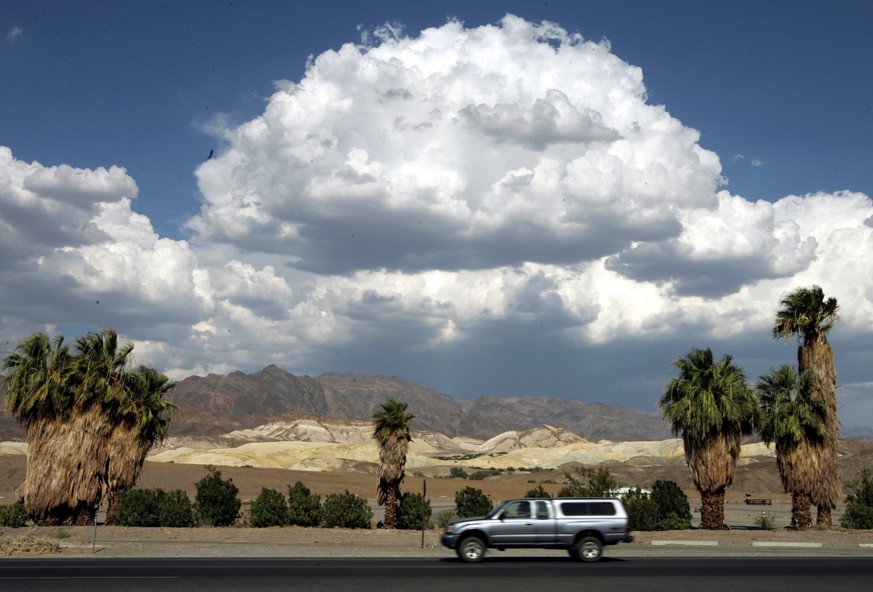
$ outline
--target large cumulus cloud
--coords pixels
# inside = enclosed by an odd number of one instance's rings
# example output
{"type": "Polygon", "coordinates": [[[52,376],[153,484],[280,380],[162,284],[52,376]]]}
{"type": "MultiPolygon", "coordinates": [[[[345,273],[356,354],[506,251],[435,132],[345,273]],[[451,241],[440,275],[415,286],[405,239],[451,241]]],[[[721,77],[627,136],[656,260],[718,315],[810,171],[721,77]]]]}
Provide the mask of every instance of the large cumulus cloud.
{"type": "MultiPolygon", "coordinates": [[[[454,21],[410,37],[379,30],[374,42],[350,43],[312,58],[301,80],[280,82],[260,117],[225,130],[226,147],[197,169],[202,210],[188,222],[190,242],[159,237],[148,219],[135,212],[136,184],[120,166],[87,170],[18,161],[9,148],[0,148],[0,266],[7,280],[0,285],[0,328],[8,337],[65,325],[113,326],[136,341],[139,357],[178,376],[212,371],[253,370],[272,362],[294,371],[358,370],[394,373],[463,395],[481,394],[477,389],[541,392],[652,407],[669,372],[669,360],[692,346],[716,342],[728,347],[770,342],[769,329],[780,297],[797,286],[819,283],[844,306],[840,334],[849,336],[854,363],[873,363],[861,337],[873,321],[873,204],[868,196],[854,192],[816,193],[768,202],[731,194],[717,155],[701,146],[699,134],[648,100],[641,70],[613,55],[607,42],[592,43],[549,23],[534,24],[509,15],[497,25],[471,28],[454,21]],[[632,367],[603,376],[629,353],[639,356],[632,367]]],[[[858,398],[870,389],[850,374],[846,390],[858,398]]],[[[765,370],[772,354],[757,346],[758,366],[752,372],[765,370]]]]}
{"type": "Polygon", "coordinates": [[[204,201],[202,213],[189,224],[202,238],[285,255],[294,267],[324,274],[381,268],[400,271],[483,269],[534,262],[548,264],[592,261],[642,240],[663,240],[678,235],[682,229],[678,208],[714,207],[721,169],[717,156],[698,145],[698,133],[682,126],[662,107],[648,104],[640,70],[618,59],[605,43],[590,43],[549,24],[535,25],[508,15],[499,26],[465,29],[455,21],[415,37],[385,37],[377,47],[349,44],[314,58],[301,82],[284,84],[272,97],[263,116],[228,132],[229,150],[198,170],[204,201]]]}

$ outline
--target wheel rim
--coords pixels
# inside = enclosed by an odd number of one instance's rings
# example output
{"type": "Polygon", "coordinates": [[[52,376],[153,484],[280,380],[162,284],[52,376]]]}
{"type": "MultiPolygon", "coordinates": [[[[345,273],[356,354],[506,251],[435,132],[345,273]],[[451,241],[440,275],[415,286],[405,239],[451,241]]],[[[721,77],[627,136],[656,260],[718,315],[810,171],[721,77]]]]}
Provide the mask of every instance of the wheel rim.
{"type": "Polygon", "coordinates": [[[467,541],[463,546],[463,553],[465,557],[470,560],[476,560],[480,558],[482,554],[482,550],[480,545],[474,541],[467,541]]]}
{"type": "Polygon", "coordinates": [[[581,556],[586,559],[593,559],[599,557],[599,547],[596,542],[588,541],[582,544],[580,551],[581,556]]]}

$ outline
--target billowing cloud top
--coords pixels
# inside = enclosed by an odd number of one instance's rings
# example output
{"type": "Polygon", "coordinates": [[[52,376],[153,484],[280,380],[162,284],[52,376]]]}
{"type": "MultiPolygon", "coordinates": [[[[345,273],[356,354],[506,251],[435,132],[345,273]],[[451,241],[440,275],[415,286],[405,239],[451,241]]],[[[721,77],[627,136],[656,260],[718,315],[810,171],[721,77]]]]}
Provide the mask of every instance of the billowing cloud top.
{"type": "MultiPolygon", "coordinates": [[[[225,131],[226,147],[196,170],[202,198],[202,211],[188,222],[191,243],[160,238],[147,219],[130,209],[138,187],[122,168],[87,170],[19,162],[8,148],[0,148],[0,241],[7,280],[0,289],[0,322],[9,336],[69,322],[113,326],[136,340],[141,358],[176,374],[258,368],[270,363],[309,372],[344,368],[403,373],[391,363],[449,365],[460,382],[482,373],[491,346],[510,356],[489,369],[524,392],[545,379],[536,373],[537,356],[561,351],[606,358],[615,343],[636,339],[705,346],[706,340],[758,335],[766,342],[779,298],[794,287],[819,283],[843,304],[843,334],[860,335],[873,320],[873,204],[867,195],[849,192],[786,197],[776,202],[754,201],[729,193],[718,156],[700,146],[698,133],[648,101],[641,71],[613,55],[607,42],[591,43],[554,25],[507,16],[498,25],[468,28],[455,21],[408,38],[382,29],[371,44],[349,44],[311,59],[300,82],[281,82],[260,117],[225,131]]],[[[594,400],[622,390],[625,403],[651,407],[659,392],[628,392],[603,377],[594,400]]],[[[667,379],[668,366],[655,380],[657,390],[667,379]]],[[[585,369],[565,367],[568,377],[585,369]]]]}
{"type": "Polygon", "coordinates": [[[630,248],[635,242],[678,238],[683,228],[679,208],[714,208],[721,169],[717,156],[697,145],[698,134],[673,119],[662,106],[647,105],[641,71],[611,54],[608,44],[587,42],[551,24],[535,25],[509,15],[499,25],[467,30],[455,21],[412,38],[386,35],[376,47],[349,44],[313,59],[299,84],[286,83],[273,95],[263,116],[227,133],[230,149],[198,170],[205,206],[191,225],[203,238],[286,255],[294,267],[320,273],[342,273],[373,268],[401,271],[484,269],[534,262],[548,264],[587,262],[630,248]]]}

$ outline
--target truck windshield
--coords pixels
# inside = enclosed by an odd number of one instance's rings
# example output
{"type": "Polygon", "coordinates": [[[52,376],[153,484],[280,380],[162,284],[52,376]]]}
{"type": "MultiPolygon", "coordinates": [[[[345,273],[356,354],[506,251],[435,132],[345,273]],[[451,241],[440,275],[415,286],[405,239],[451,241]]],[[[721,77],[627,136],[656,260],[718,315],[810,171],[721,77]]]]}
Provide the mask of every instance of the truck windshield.
{"type": "Polygon", "coordinates": [[[509,501],[504,501],[499,504],[484,516],[489,519],[494,517],[506,506],[509,501]]]}

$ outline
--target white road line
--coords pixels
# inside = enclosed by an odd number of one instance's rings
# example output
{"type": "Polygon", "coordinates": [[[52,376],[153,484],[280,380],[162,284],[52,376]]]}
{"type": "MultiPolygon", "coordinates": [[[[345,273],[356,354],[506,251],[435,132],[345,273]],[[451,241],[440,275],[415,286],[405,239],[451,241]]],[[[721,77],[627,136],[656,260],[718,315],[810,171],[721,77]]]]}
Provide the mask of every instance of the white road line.
{"type": "Polygon", "coordinates": [[[821,548],[824,544],[813,542],[776,542],[754,541],[750,544],[755,547],[777,547],[800,548],[821,548]]]}
{"type": "Polygon", "coordinates": [[[718,546],[718,541],[705,541],[683,540],[653,540],[650,545],[657,546],[677,545],[680,546],[718,546]]]}

